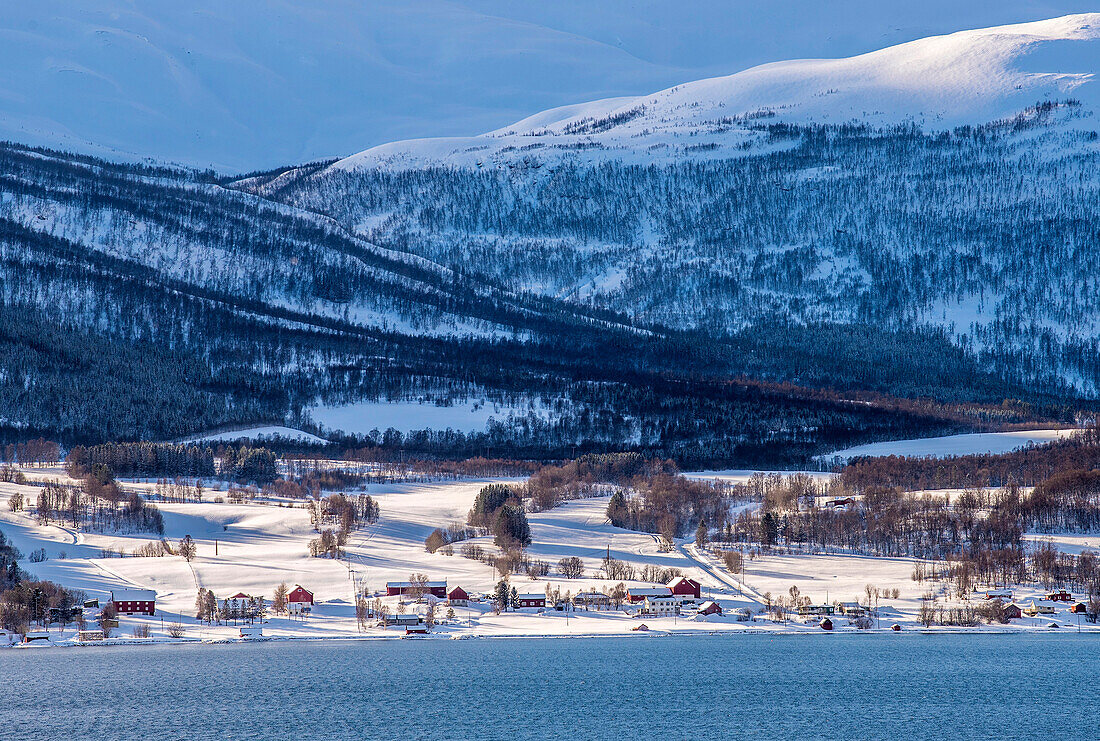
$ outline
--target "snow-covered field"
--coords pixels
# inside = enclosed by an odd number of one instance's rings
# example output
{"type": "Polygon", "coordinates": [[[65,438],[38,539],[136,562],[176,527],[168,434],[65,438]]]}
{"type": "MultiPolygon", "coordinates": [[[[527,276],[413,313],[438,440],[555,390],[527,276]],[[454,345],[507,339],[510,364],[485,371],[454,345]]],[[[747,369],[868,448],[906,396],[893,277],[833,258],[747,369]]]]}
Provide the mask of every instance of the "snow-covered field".
{"type": "Polygon", "coordinates": [[[279,439],[289,441],[323,445],[329,442],[324,439],[303,431],[283,426],[265,426],[192,436],[180,442],[235,442],[241,440],[247,440],[255,442],[279,439]]]}
{"type": "Polygon", "coordinates": [[[524,416],[533,413],[545,419],[549,413],[541,403],[508,405],[482,400],[469,400],[448,406],[412,401],[374,401],[343,405],[324,405],[312,408],[309,413],[314,421],[327,428],[355,434],[366,434],[374,430],[384,432],[390,428],[403,432],[426,429],[443,430],[449,428],[457,431],[470,432],[484,431],[491,417],[502,422],[513,416],[524,416]]]}
{"type": "Polygon", "coordinates": [[[1077,429],[1046,429],[993,433],[977,433],[866,444],[833,452],[821,457],[826,460],[846,460],[860,456],[940,457],[989,453],[996,454],[1006,453],[1031,445],[1038,445],[1069,437],[1076,433],[1077,429]]]}
{"type": "MultiPolygon", "coordinates": [[[[192,619],[197,588],[209,588],[221,599],[241,591],[270,598],[278,583],[300,584],[313,591],[318,601],[313,615],[303,622],[273,615],[263,627],[265,637],[400,636],[404,631],[374,627],[359,630],[353,613],[355,588],[380,595],[387,581],[405,580],[419,572],[476,596],[491,593],[498,579],[491,566],[458,555],[428,554],[422,543],[433,529],[463,520],[484,480],[457,483],[370,486],[382,512],[378,522],[353,533],[343,561],[309,557],[306,544],[314,535],[306,509],[279,502],[158,504],[164,513],[167,538],[173,541],[190,534],[198,544],[198,556],[190,565],[177,555],[158,558],[106,557],[107,549],[130,551],[153,539],[147,535],[75,532],[63,526],[39,524],[27,513],[0,508],[0,528],[25,555],[43,548],[48,559],[40,563],[20,562],[31,574],[85,591],[91,597],[106,598],[111,589],[146,588],[157,590],[157,617],[123,617],[118,636],[128,637],[135,625],[148,624],[155,639],[167,638],[164,625],[182,619],[187,639],[220,640],[237,638],[238,627],[199,625],[192,619]]],[[[710,555],[684,540],[671,552],[662,551],[655,537],[610,526],[604,515],[607,497],[568,502],[550,511],[530,515],[533,538],[529,555],[555,565],[562,556],[578,556],[585,564],[585,578],[568,580],[555,574],[539,580],[513,574],[511,582],[519,592],[543,593],[548,584],[570,593],[614,587],[596,572],[606,554],[639,568],[649,565],[678,568],[703,585],[703,598],[719,601],[725,616],[635,616],[635,610],[566,613],[529,609],[495,615],[487,600],[454,609],[456,615],[435,628],[435,635],[459,637],[628,634],[641,623],[658,632],[769,631],[818,631],[817,618],[776,622],[761,615],[746,623],[735,620],[733,610],[744,606],[759,614],[768,597],[787,596],[792,586],[815,603],[838,600],[867,602],[863,590],[869,584],[889,594],[898,588],[899,598],[881,599],[881,630],[896,622],[908,631],[918,628],[915,618],[924,588],[911,580],[913,560],[842,555],[778,554],[746,558],[744,576],[728,574],[710,555]]],[[[1051,620],[1070,621],[1069,614],[1023,619],[995,630],[1043,629],[1051,620]]],[[[1036,590],[1024,590],[1015,599],[1021,606],[1043,596],[1036,590]]],[[[6,500],[17,485],[0,483],[0,499],[6,500]]],[[[835,617],[837,630],[854,630],[843,617],[835,617]]],[[[492,549],[490,537],[467,541],[492,549]]],[[[392,611],[398,611],[398,598],[384,598],[392,611]]],[[[424,605],[408,604],[407,611],[423,611],[424,605]]],[[[25,494],[34,497],[33,487],[23,487],[25,494]]],[[[56,640],[70,640],[72,631],[56,640]]]]}

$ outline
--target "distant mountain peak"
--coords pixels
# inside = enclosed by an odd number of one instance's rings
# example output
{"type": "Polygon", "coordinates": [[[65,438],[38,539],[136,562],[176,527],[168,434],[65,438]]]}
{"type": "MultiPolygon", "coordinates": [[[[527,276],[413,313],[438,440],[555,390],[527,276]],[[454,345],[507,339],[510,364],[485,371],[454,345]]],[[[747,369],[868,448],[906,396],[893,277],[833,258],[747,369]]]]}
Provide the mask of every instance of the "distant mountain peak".
{"type": "Polygon", "coordinates": [[[1094,79],[1100,65],[1100,13],[1090,13],[934,36],[847,58],[777,62],[754,67],[735,74],[689,82],[644,96],[610,99],[552,109],[479,136],[398,142],[373,148],[335,163],[335,168],[382,167],[417,167],[435,163],[478,168],[533,157],[543,161],[574,155],[589,159],[642,157],[647,161],[687,157],[711,158],[736,154],[753,142],[745,124],[765,118],[779,122],[837,124],[854,122],[876,126],[910,123],[932,130],[987,123],[1014,115],[1035,104],[1077,98],[1092,112],[1100,101],[1100,87],[1094,79]]]}

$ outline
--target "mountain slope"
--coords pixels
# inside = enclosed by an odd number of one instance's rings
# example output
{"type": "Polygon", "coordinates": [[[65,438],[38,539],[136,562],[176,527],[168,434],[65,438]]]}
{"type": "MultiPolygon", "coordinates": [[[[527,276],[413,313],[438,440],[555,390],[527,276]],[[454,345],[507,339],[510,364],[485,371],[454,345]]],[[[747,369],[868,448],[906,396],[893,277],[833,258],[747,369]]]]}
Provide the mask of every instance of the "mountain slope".
{"type": "MultiPolygon", "coordinates": [[[[1100,15],[1089,14],[929,38],[849,59],[782,63],[679,86],[652,95],[559,108],[478,137],[400,142],[368,150],[329,166],[251,179],[237,186],[267,198],[326,215],[373,242],[469,271],[500,285],[618,312],[633,321],[706,335],[716,342],[750,335],[763,339],[779,325],[837,325],[885,331],[940,331],[998,376],[1053,394],[1100,392],[1100,321],[1090,308],[1100,294],[1098,254],[1100,170],[1097,66],[1100,61],[1100,15]]],[[[812,365],[764,370],[769,379],[848,387],[851,381],[824,376],[812,365]]],[[[903,396],[926,392],[895,379],[874,390],[903,396]]]]}
{"type": "Polygon", "coordinates": [[[479,167],[528,157],[548,161],[569,157],[596,159],[636,157],[639,162],[731,156],[760,141],[745,124],[755,120],[803,124],[856,124],[881,127],[910,123],[926,130],[946,130],[965,125],[979,125],[1015,115],[1032,105],[1069,99],[1079,100],[1090,113],[1100,107],[1100,82],[1095,79],[1100,52],[1100,14],[1083,14],[1024,24],[967,31],[919,40],[854,57],[828,60],[801,60],[767,64],[732,75],[683,84],[649,95],[604,100],[546,111],[479,137],[389,143],[341,160],[333,168],[424,167],[435,163],[479,167]]]}
{"type": "MultiPolygon", "coordinates": [[[[837,393],[753,381],[739,376],[771,366],[772,352],[847,379],[846,360],[814,361],[792,341],[788,347],[764,346],[750,337],[718,344],[601,309],[514,290],[415,255],[377,246],[322,216],[232,191],[195,172],[136,167],[8,145],[0,152],[0,443],[45,435],[70,442],[177,438],[223,426],[288,423],[311,428],[311,408],[385,399],[442,406],[473,403],[510,409],[477,431],[404,427],[351,438],[328,430],[344,444],[377,447],[379,455],[562,457],[575,451],[634,449],[697,464],[797,463],[822,450],[878,437],[938,432],[1050,415],[1065,416],[1056,398],[1030,395],[1041,409],[900,402],[879,396],[854,402],[837,393]]],[[[1028,393],[978,368],[969,354],[948,352],[942,337],[914,333],[905,344],[886,343],[898,357],[886,373],[918,364],[903,376],[965,378],[966,394],[951,385],[939,395],[989,398],[1028,393]]]]}
{"type": "Polygon", "coordinates": [[[370,145],[416,136],[451,135],[491,129],[548,107],[618,95],[630,95],[793,56],[846,56],[936,33],[1091,9],[1083,0],[1018,0],[908,3],[855,0],[827,5],[807,0],[690,0],[673,4],[659,0],[558,0],[549,4],[492,0],[350,0],[135,2],[128,0],[37,0],[32,3],[7,3],[0,21],[0,138],[117,158],[148,158],[239,172],[343,154],[370,145]]]}

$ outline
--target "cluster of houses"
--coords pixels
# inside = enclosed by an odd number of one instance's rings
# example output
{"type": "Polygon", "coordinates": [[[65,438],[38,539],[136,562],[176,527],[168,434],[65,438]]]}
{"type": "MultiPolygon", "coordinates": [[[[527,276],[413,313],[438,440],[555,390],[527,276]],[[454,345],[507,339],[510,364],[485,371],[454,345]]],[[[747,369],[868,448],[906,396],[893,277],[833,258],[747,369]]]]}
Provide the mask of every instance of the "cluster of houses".
{"type": "Polygon", "coordinates": [[[1087,606],[1084,602],[1074,601],[1071,593],[1063,589],[1054,591],[1047,594],[1044,600],[1033,600],[1026,607],[1022,607],[1014,601],[1014,595],[1011,589],[992,589],[984,591],[984,599],[989,600],[995,600],[1002,603],[1005,620],[1019,619],[1026,615],[1030,617],[1047,616],[1053,616],[1057,614],[1057,607],[1047,602],[1068,604],[1067,612],[1071,614],[1086,614],[1087,606]]]}
{"type": "MultiPolygon", "coordinates": [[[[712,600],[702,601],[701,584],[696,580],[680,576],[672,579],[665,585],[627,589],[624,602],[636,609],[635,615],[659,617],[679,615],[689,611],[691,615],[722,615],[722,607],[712,600]]],[[[449,589],[445,581],[395,582],[386,583],[386,595],[419,599],[428,598],[443,600],[450,606],[467,606],[472,602],[479,601],[460,586],[449,589]]],[[[616,602],[605,592],[583,591],[574,595],[568,605],[561,601],[552,606],[559,610],[596,610],[611,609],[616,602]]],[[[426,632],[422,618],[416,614],[385,615],[380,622],[387,626],[405,627],[407,633],[426,632]]],[[[521,609],[544,609],[549,606],[546,593],[516,593],[514,607],[521,609]]],[[[744,610],[737,615],[738,620],[751,620],[751,612],[744,610]]]]}

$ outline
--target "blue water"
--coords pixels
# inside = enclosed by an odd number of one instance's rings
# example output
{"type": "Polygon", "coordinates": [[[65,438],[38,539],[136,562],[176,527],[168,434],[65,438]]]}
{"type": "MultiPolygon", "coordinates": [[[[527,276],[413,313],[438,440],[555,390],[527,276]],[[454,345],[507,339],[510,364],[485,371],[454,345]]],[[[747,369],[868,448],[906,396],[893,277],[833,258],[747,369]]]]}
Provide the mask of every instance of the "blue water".
{"type": "Polygon", "coordinates": [[[65,739],[389,739],[822,738],[849,739],[1096,738],[1100,711],[1098,655],[1100,636],[930,635],[905,634],[864,636],[825,635],[455,641],[269,642],[238,645],[113,647],[0,651],[0,739],[65,739]]]}

